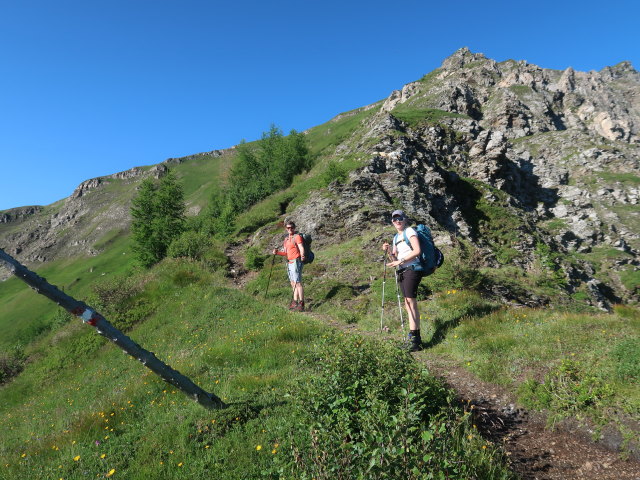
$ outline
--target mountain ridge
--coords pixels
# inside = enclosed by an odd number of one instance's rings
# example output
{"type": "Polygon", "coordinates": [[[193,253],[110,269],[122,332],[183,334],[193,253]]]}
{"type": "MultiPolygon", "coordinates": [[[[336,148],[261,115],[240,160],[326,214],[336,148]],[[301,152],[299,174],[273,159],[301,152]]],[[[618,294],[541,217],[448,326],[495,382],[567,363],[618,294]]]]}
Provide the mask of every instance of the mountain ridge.
{"type": "MultiPolygon", "coordinates": [[[[317,237],[320,247],[345,237],[336,231],[368,229],[372,225],[386,225],[386,214],[395,206],[403,206],[414,218],[430,222],[442,242],[468,241],[481,252],[482,267],[500,269],[513,265],[527,272],[550,269],[570,295],[581,290],[587,301],[606,310],[613,303],[639,300],[640,232],[637,206],[640,196],[640,155],[640,74],[626,61],[599,71],[549,70],[521,61],[508,60],[499,63],[463,47],[444,60],[439,68],[370,105],[337,115],[324,125],[356,124],[339,144],[322,150],[319,159],[344,164],[347,158],[356,158],[360,166],[351,170],[347,182],[332,182],[327,189],[311,192],[307,200],[284,213],[295,217],[299,225],[317,237]],[[539,249],[550,248],[554,254],[541,255],[539,249]]],[[[123,233],[128,227],[128,208],[135,183],[144,175],[161,175],[168,164],[187,165],[190,159],[231,159],[234,149],[201,153],[160,163],[150,172],[135,169],[82,182],[69,198],[47,207],[0,212],[0,240],[8,252],[27,262],[43,262],[64,254],[97,255],[93,245],[115,228],[99,228],[117,220],[123,233]],[[77,224],[89,214],[87,197],[93,196],[104,213],[86,225],[84,239],[68,235],[58,238],[60,230],[77,224]],[[100,186],[122,181],[119,202],[111,209],[107,197],[99,201],[100,186]]],[[[311,137],[319,126],[306,131],[311,137]]],[[[527,295],[516,295],[526,303],[527,295]]]]}

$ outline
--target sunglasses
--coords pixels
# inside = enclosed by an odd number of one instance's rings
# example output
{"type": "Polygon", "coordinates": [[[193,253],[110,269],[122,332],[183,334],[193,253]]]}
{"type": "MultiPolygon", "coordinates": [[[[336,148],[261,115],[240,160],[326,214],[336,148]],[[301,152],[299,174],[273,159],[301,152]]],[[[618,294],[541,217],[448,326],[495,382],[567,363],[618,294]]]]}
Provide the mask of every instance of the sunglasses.
{"type": "Polygon", "coordinates": [[[395,216],[397,217],[393,217],[392,220],[392,221],[396,222],[405,220],[404,219],[404,217],[395,216]]]}
{"type": "Polygon", "coordinates": [[[295,228],[291,226],[287,226],[284,228],[289,229],[293,229],[295,228]]]}

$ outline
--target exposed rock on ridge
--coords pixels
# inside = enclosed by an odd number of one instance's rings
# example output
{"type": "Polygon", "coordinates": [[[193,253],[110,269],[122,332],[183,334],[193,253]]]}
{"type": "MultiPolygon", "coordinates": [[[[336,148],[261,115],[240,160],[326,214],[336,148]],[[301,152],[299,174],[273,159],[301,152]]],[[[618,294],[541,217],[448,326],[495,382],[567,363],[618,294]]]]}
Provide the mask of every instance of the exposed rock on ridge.
{"type": "Polygon", "coordinates": [[[444,232],[470,240],[484,252],[486,266],[497,266],[501,263],[473,204],[466,196],[470,179],[507,193],[506,199],[486,192],[484,200],[502,208],[505,214],[519,218],[518,239],[513,248],[521,253],[511,260],[526,270],[532,270],[539,261],[534,250],[543,242],[565,259],[560,262],[568,293],[584,290],[595,306],[605,309],[618,300],[639,301],[640,285],[621,281],[625,273],[630,278],[640,267],[640,211],[637,207],[640,183],[640,75],[626,62],[594,72],[559,71],[544,69],[523,61],[508,61],[499,63],[463,48],[445,60],[440,68],[390,94],[374,117],[368,119],[350,141],[336,149],[336,159],[365,149],[369,159],[366,166],[352,173],[347,185],[330,185],[331,196],[315,195],[292,214],[305,229],[331,239],[337,218],[343,218],[346,231],[360,230],[372,222],[387,223],[388,211],[401,204],[417,219],[430,222],[444,232]],[[590,263],[588,254],[609,247],[622,252],[595,265],[590,263]],[[586,256],[570,261],[575,252],[586,256]]]}
{"type": "Polygon", "coordinates": [[[130,201],[136,189],[129,189],[115,202],[111,193],[104,191],[103,186],[113,182],[130,183],[135,186],[141,177],[146,176],[160,177],[167,171],[166,165],[160,164],[147,169],[138,167],[111,175],[92,179],[82,182],[74,191],[71,196],[48,207],[25,207],[2,212],[0,223],[7,223],[6,228],[2,232],[2,244],[7,253],[26,263],[37,263],[78,254],[95,255],[98,251],[95,246],[106,234],[116,231],[127,231],[130,223],[130,201]]]}

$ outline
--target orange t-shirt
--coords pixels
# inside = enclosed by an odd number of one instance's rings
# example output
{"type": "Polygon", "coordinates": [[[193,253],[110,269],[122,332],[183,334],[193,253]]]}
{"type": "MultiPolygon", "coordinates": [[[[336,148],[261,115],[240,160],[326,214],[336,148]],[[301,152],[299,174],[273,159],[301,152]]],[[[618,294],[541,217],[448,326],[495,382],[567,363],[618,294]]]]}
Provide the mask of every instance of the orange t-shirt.
{"type": "Polygon", "coordinates": [[[303,242],[302,238],[299,234],[295,234],[292,236],[287,236],[284,241],[284,251],[278,251],[277,254],[282,256],[286,256],[288,260],[293,260],[300,257],[301,255],[297,244],[302,244],[303,242]]]}

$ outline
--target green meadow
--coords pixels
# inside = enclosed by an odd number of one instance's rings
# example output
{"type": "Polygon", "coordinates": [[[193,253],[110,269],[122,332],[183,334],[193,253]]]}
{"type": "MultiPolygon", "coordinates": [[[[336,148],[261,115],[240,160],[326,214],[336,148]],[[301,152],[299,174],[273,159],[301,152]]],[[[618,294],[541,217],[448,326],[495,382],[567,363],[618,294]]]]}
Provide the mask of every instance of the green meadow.
{"type": "Polygon", "coordinates": [[[469,413],[456,403],[452,394],[393,342],[341,334],[307,315],[288,312],[279,301],[265,300],[230,287],[220,273],[208,271],[195,262],[168,259],[150,270],[136,274],[136,283],[145,287],[133,294],[146,301],[148,314],[127,332],[134,340],[204,388],[221,397],[230,407],[224,410],[207,410],[164,382],[77,319],[71,318],[58,328],[41,334],[29,348],[29,360],[20,374],[0,390],[0,427],[4,433],[0,450],[2,479],[91,477],[136,478],[340,478],[471,478],[511,478],[498,449],[477,435],[469,413]]]}

